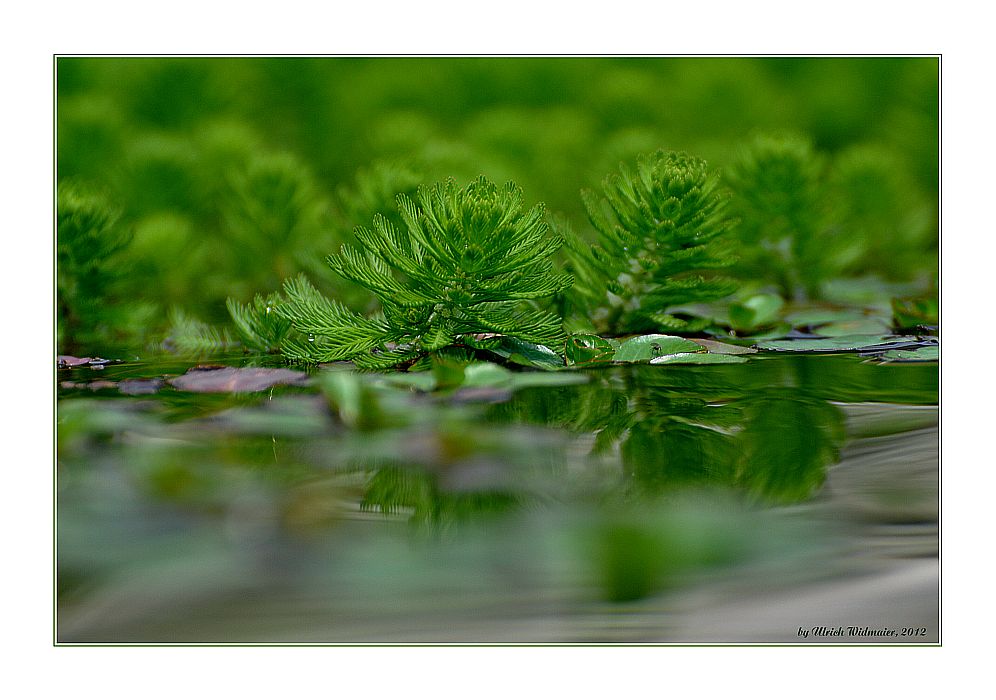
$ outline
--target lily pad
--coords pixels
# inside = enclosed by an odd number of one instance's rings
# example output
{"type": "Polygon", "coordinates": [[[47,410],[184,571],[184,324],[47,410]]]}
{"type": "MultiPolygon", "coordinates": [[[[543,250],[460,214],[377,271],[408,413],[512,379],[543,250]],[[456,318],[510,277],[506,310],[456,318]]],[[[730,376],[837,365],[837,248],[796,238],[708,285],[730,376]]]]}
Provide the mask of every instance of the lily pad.
{"type": "Polygon", "coordinates": [[[884,350],[916,347],[923,342],[914,336],[897,336],[858,334],[860,335],[841,336],[828,338],[762,341],[757,343],[756,347],[761,350],[799,352],[851,352],[878,349],[884,350]]]}
{"type": "Polygon", "coordinates": [[[281,368],[235,368],[225,367],[205,369],[193,368],[183,375],[168,380],[174,387],[183,391],[210,393],[239,393],[263,391],[278,385],[292,385],[299,386],[306,385],[309,379],[307,373],[281,368]]]}
{"type": "Polygon", "coordinates": [[[710,353],[714,354],[729,355],[753,354],[759,351],[755,348],[747,346],[736,345],[708,339],[695,339],[694,342],[703,347],[710,353]]]}
{"type": "Polygon", "coordinates": [[[939,361],[939,346],[935,345],[929,345],[909,350],[897,349],[887,351],[881,355],[881,359],[897,361],[939,361]]]}
{"type": "Polygon", "coordinates": [[[650,360],[650,364],[654,365],[671,364],[737,364],[747,362],[747,359],[741,355],[706,353],[676,353],[657,357],[650,360]]]}
{"type": "Polygon", "coordinates": [[[632,338],[622,343],[613,358],[613,362],[646,362],[658,357],[680,353],[689,353],[704,352],[705,348],[690,340],[675,336],[652,334],[632,338]]]}

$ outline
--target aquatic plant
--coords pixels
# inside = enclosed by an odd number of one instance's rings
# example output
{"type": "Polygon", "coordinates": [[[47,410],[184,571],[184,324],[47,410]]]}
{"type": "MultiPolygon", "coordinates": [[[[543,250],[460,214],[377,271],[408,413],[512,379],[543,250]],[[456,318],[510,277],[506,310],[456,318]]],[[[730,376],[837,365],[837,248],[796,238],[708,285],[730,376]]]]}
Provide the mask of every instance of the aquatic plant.
{"type": "Polygon", "coordinates": [[[94,187],[75,180],[66,180],[59,183],[57,198],[56,272],[58,293],[57,326],[58,344],[62,352],[72,352],[90,347],[134,343],[139,339],[154,310],[151,304],[126,300],[121,287],[131,271],[124,255],[133,238],[130,231],[119,223],[120,213],[104,193],[94,187]]]}
{"type": "Polygon", "coordinates": [[[253,351],[264,352],[279,352],[281,345],[292,329],[289,321],[275,312],[275,308],[282,300],[279,294],[271,294],[264,296],[258,293],[250,303],[243,304],[231,298],[227,299],[227,306],[239,338],[245,348],[253,351]]]}
{"type": "Polygon", "coordinates": [[[382,215],[375,216],[372,229],[356,228],[357,247],[346,245],[326,259],[330,267],[342,277],[367,289],[380,301],[381,311],[367,318],[320,294],[304,276],[285,281],[282,302],[275,309],[302,337],[289,337],[282,350],[288,358],[308,362],[327,362],[347,359],[368,367],[386,367],[412,361],[421,356],[459,342],[475,343],[477,334],[508,335],[528,342],[556,344],[566,337],[558,316],[528,303],[561,292],[572,284],[572,276],[556,271],[550,258],[562,244],[559,238],[549,234],[542,204],[522,213],[522,191],[511,182],[501,188],[483,176],[460,189],[453,180],[418,189],[416,201],[400,194],[397,207],[405,228],[398,228],[382,215]]]}
{"type": "Polygon", "coordinates": [[[828,201],[822,182],[825,164],[808,139],[792,135],[759,135],[740,149],[736,159],[726,172],[726,180],[734,193],[732,207],[739,218],[736,233],[743,245],[738,271],[744,278],[771,282],[785,299],[819,298],[821,284],[826,277],[832,233],[828,221],[828,201]]]}
{"type": "Polygon", "coordinates": [[[578,282],[566,297],[566,313],[589,319],[597,330],[613,335],[654,331],[697,331],[707,325],[707,320],[684,317],[674,312],[674,307],[721,299],[737,289],[733,281],[715,274],[702,274],[729,266],[734,261],[726,235],[733,222],[726,212],[728,195],[720,188],[719,176],[709,170],[705,161],[686,154],[661,150],[638,159],[635,172],[622,164],[618,174],[608,176],[603,182],[600,196],[587,189],[581,193],[588,217],[598,236],[593,247],[572,233],[564,221],[559,226],[567,243],[566,252],[578,282]]]}

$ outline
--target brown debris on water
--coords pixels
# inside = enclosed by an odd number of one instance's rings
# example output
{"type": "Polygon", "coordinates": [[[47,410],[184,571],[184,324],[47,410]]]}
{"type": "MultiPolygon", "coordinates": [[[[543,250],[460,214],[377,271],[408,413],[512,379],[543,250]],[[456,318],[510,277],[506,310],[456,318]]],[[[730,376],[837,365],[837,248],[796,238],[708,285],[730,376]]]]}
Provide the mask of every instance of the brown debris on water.
{"type": "Polygon", "coordinates": [[[227,367],[215,368],[193,368],[183,375],[167,380],[174,388],[184,391],[207,393],[242,393],[263,391],[278,385],[305,386],[310,382],[307,373],[281,368],[235,368],[227,367]]]}

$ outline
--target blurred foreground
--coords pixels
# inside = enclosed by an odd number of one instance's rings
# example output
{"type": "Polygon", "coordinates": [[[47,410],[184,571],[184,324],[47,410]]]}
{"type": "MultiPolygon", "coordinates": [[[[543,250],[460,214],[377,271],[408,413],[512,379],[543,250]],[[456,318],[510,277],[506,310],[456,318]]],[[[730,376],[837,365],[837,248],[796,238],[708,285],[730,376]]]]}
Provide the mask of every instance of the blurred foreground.
{"type": "Polygon", "coordinates": [[[196,393],[185,365],[124,365],[60,371],[58,510],[58,638],[60,642],[637,643],[922,643],[938,641],[938,497],[937,364],[869,363],[852,356],[760,357],[744,365],[625,368],[572,373],[513,372],[479,364],[457,388],[425,392],[430,376],[364,375],[331,367],[262,393],[196,393]],[[916,636],[800,637],[799,630],[822,626],[914,630],[916,636]]]}

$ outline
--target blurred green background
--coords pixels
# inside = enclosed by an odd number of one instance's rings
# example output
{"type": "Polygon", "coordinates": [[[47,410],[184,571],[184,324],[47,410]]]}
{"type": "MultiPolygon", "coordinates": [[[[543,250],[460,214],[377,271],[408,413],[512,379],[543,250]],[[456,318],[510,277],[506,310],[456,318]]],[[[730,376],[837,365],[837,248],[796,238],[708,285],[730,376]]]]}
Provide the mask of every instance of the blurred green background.
{"type": "MultiPolygon", "coordinates": [[[[798,254],[802,264],[825,267],[824,276],[876,279],[929,291],[937,272],[939,60],[930,58],[101,58],[57,59],[57,165],[61,208],[64,194],[84,203],[81,210],[105,212],[100,224],[115,245],[94,245],[72,221],[59,227],[60,352],[101,352],[148,347],[167,331],[173,308],[214,325],[227,322],[226,297],[247,301],[254,293],[275,290],[286,276],[305,270],[323,290],[361,307],[366,300],[322,271],[322,259],[379,211],[392,213],[395,193],[451,176],[463,185],[478,174],[519,183],[527,198],[567,217],[584,236],[588,232],[579,193],[639,154],[662,148],[687,151],[725,172],[741,158],[744,146],[763,134],[795,138],[819,169],[814,177],[836,191],[840,216],[829,224],[840,242],[833,265],[820,260],[822,246],[798,254]]],[[[746,280],[766,269],[764,258],[748,253],[737,273],[746,280]]],[[[744,229],[744,241],[764,239],[757,231],[744,229]]]]}

